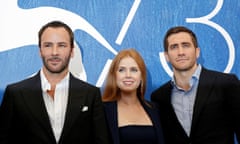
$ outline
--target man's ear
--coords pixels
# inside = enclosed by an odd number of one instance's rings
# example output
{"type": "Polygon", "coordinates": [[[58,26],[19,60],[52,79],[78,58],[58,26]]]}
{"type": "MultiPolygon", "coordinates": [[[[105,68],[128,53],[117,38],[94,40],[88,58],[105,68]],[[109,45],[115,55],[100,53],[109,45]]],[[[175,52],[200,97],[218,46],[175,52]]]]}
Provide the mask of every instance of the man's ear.
{"type": "Polygon", "coordinates": [[[169,60],[168,53],[166,52],[164,52],[164,55],[167,62],[169,62],[169,60]]]}
{"type": "Polygon", "coordinates": [[[71,58],[75,57],[74,56],[74,53],[75,47],[73,47],[71,53],[71,58]]]}
{"type": "Polygon", "coordinates": [[[196,57],[199,58],[200,54],[200,48],[198,46],[196,49],[196,57]]]}
{"type": "Polygon", "coordinates": [[[39,48],[39,53],[38,51],[40,58],[42,58],[42,54],[40,46],[39,48]]]}

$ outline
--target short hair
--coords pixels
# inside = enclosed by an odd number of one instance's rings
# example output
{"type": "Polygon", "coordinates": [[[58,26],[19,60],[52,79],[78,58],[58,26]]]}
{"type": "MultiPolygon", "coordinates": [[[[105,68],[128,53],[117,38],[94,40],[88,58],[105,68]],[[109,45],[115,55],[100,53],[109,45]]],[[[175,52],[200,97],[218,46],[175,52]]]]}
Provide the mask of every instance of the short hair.
{"type": "Polygon", "coordinates": [[[146,66],[144,61],[140,54],[134,49],[132,48],[128,49],[125,49],[119,52],[113,60],[112,62],[108,73],[104,91],[103,90],[103,95],[102,97],[103,101],[114,101],[120,99],[120,90],[117,86],[116,77],[116,73],[118,69],[120,61],[124,58],[129,57],[133,58],[136,62],[141,72],[142,79],[141,83],[137,89],[137,95],[139,99],[144,100],[144,96],[146,88],[146,66]]]}
{"type": "Polygon", "coordinates": [[[169,36],[173,35],[171,34],[176,34],[181,32],[185,32],[189,34],[191,37],[193,43],[196,49],[198,47],[198,43],[197,38],[194,32],[191,30],[183,26],[175,26],[177,27],[173,27],[169,29],[166,33],[164,39],[164,43],[163,41],[164,45],[164,51],[166,52],[168,51],[168,47],[169,45],[168,40],[169,36]]]}
{"type": "Polygon", "coordinates": [[[74,46],[74,36],[73,32],[70,27],[66,24],[60,21],[52,21],[48,23],[41,27],[41,28],[38,33],[38,44],[40,48],[41,46],[41,38],[43,33],[46,29],[50,27],[53,28],[63,28],[68,32],[70,39],[70,45],[72,49],[74,46]]]}

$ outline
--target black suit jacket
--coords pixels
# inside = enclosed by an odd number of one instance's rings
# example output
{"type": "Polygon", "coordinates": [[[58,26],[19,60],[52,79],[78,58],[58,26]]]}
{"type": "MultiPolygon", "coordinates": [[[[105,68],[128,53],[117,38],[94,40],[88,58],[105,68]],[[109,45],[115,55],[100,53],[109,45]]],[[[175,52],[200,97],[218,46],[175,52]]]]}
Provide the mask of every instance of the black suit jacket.
{"type": "MultiPolygon", "coordinates": [[[[18,143],[31,144],[56,144],[55,138],[51,126],[47,111],[43,100],[40,76],[40,73],[26,80],[7,86],[0,109],[0,144],[14,144],[18,143]]],[[[67,106],[64,125],[60,139],[58,144],[108,144],[109,140],[103,106],[101,101],[100,90],[97,88],[80,80],[75,78],[70,73],[69,94],[68,102],[67,106]],[[83,107],[88,107],[88,109],[83,110],[83,107]]]]}
{"type": "MultiPolygon", "coordinates": [[[[104,107],[107,120],[108,123],[109,133],[111,133],[112,139],[112,144],[120,144],[119,136],[118,125],[117,106],[117,102],[115,101],[113,102],[104,102],[104,107]]],[[[145,110],[149,116],[152,121],[154,127],[156,131],[158,140],[158,144],[164,144],[163,140],[162,129],[159,117],[159,114],[156,108],[147,106],[145,103],[141,102],[145,110]]]]}
{"type": "Polygon", "coordinates": [[[240,89],[238,80],[236,76],[208,70],[203,67],[200,76],[194,108],[190,136],[188,137],[178,120],[171,103],[171,95],[172,85],[170,81],[163,85],[152,93],[151,98],[152,101],[157,103],[159,107],[160,111],[160,116],[162,123],[165,140],[167,144],[228,144],[234,144],[234,132],[236,132],[239,141],[240,135],[240,89]]]}

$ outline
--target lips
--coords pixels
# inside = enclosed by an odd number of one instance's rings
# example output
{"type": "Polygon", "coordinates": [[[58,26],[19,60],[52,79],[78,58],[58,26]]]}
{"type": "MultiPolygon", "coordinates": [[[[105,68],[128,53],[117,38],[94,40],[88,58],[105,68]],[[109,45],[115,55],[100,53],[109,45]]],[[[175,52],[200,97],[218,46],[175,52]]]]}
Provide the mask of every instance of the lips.
{"type": "Polygon", "coordinates": [[[179,62],[186,61],[189,59],[185,58],[180,58],[175,61],[179,62]]]}
{"type": "Polygon", "coordinates": [[[62,60],[59,58],[52,58],[48,60],[53,64],[56,64],[60,62],[62,60]]]}
{"type": "Polygon", "coordinates": [[[122,82],[126,85],[130,85],[134,83],[134,81],[124,81],[122,82]]]}

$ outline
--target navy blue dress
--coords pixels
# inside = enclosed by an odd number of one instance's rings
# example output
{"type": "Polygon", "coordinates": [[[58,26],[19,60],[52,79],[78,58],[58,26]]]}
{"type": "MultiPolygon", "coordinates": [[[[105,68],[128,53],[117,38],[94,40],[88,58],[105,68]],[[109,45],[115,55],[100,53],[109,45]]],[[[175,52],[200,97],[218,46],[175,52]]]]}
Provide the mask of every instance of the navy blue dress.
{"type": "Polygon", "coordinates": [[[129,125],[127,126],[119,127],[119,134],[120,144],[157,144],[157,137],[156,132],[153,126],[149,125],[129,125]]]}
{"type": "MultiPolygon", "coordinates": [[[[104,102],[104,107],[107,120],[108,124],[109,132],[111,136],[112,144],[164,144],[162,129],[158,111],[157,111],[155,106],[151,107],[144,102],[140,102],[145,110],[149,116],[152,122],[152,126],[150,125],[130,125],[119,127],[118,126],[117,104],[117,103],[118,102],[114,101],[112,102],[104,102]]],[[[152,103],[147,103],[150,104],[152,103]]]]}

